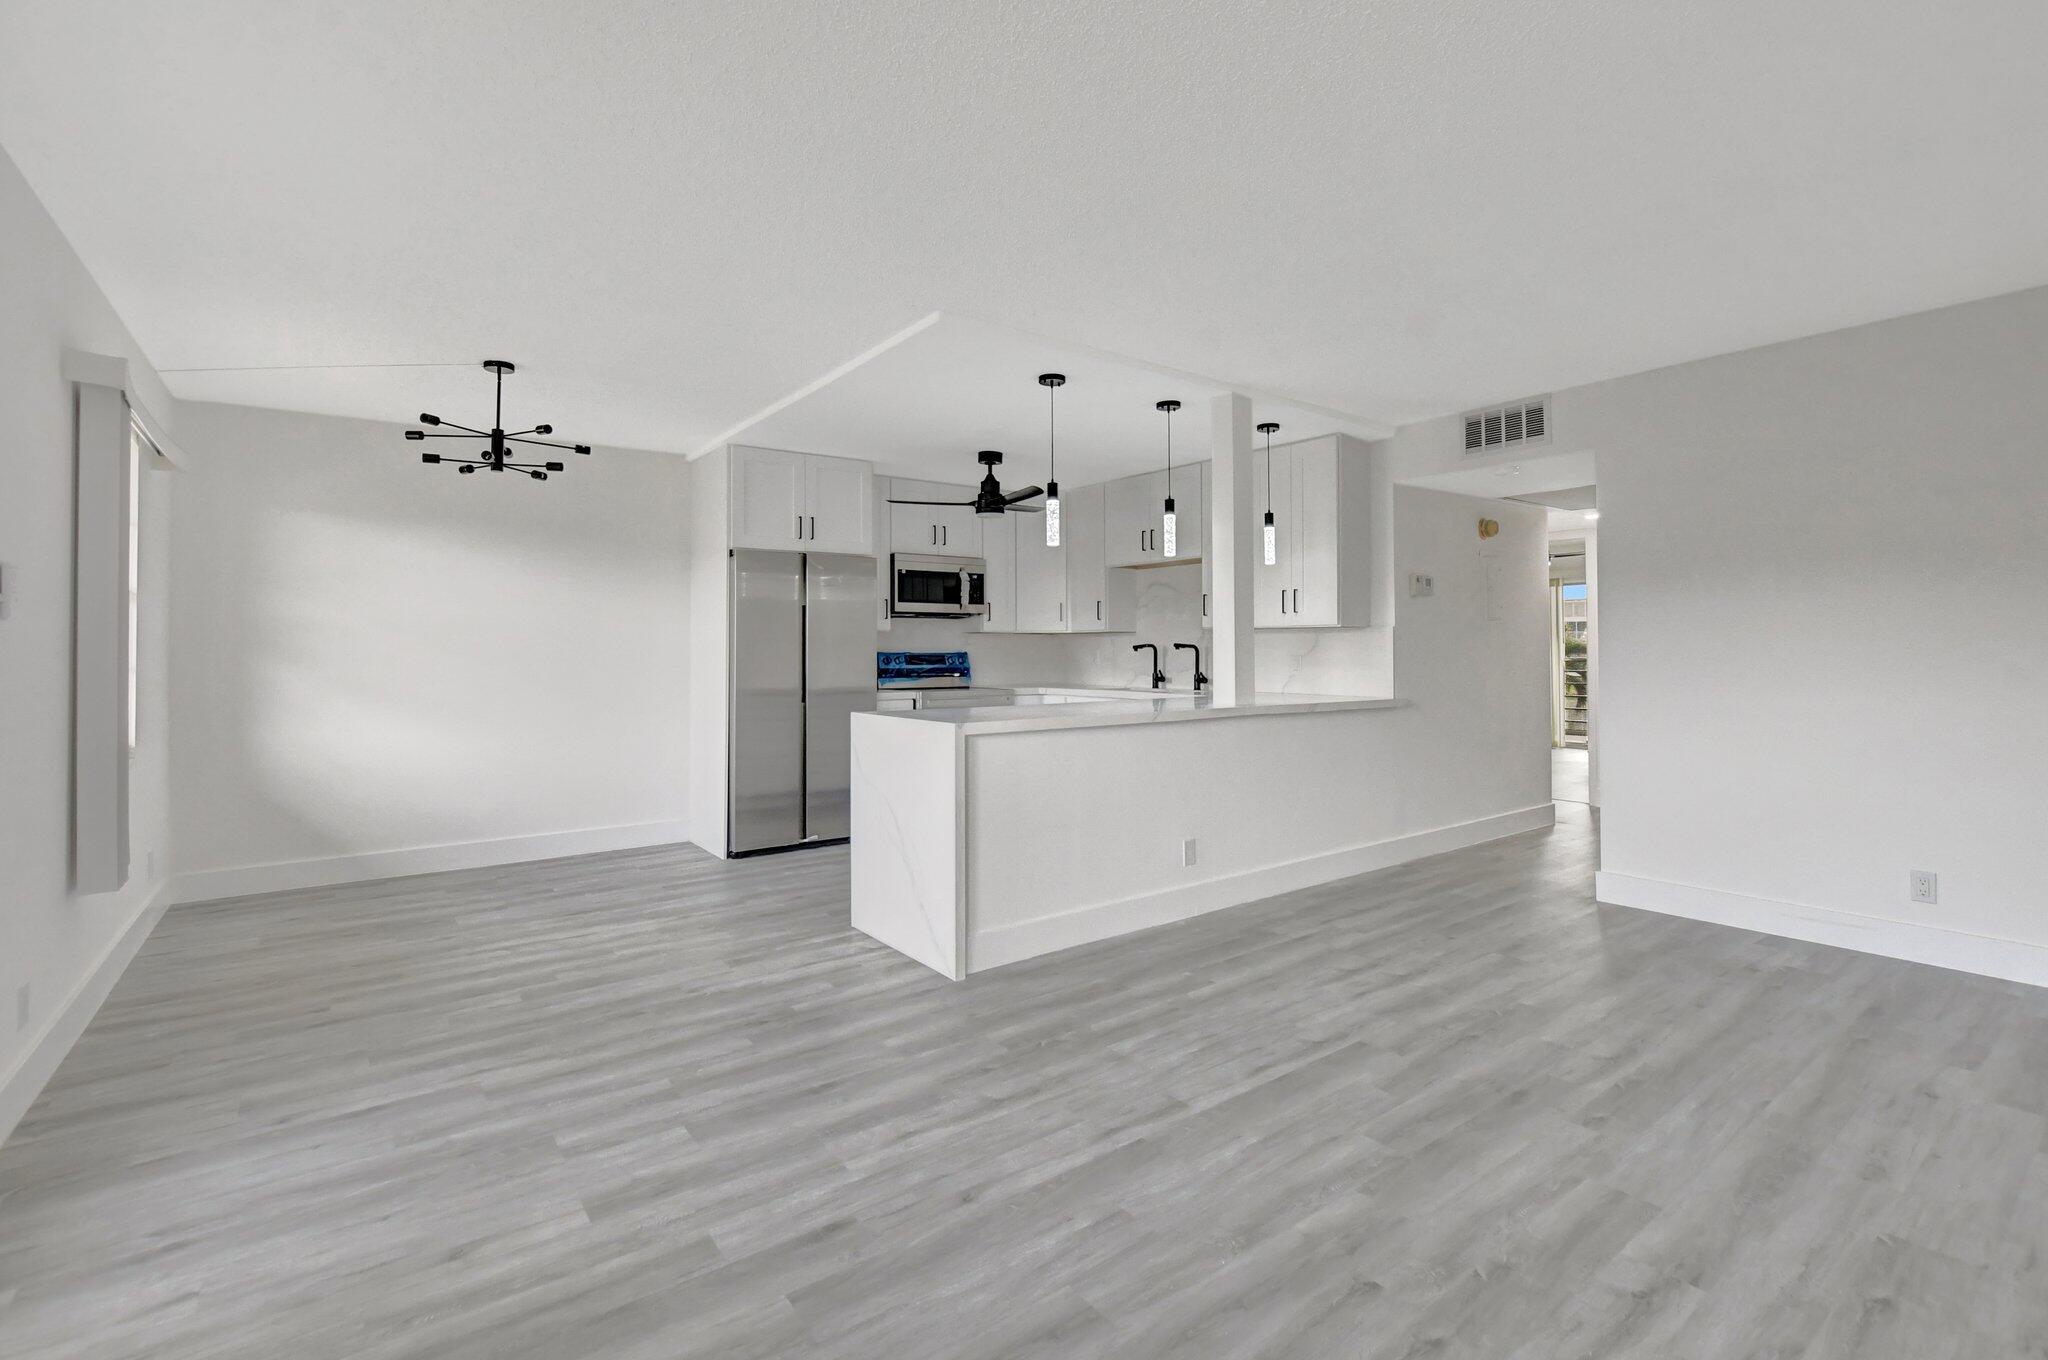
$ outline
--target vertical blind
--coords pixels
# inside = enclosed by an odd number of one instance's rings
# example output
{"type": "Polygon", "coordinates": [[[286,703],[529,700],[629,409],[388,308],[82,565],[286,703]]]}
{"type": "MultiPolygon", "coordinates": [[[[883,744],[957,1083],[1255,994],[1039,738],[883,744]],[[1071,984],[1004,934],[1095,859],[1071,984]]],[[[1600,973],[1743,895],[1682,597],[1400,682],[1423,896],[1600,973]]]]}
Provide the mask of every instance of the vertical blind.
{"type": "Polygon", "coordinates": [[[131,515],[138,500],[139,453],[127,399],[119,387],[76,382],[74,641],[73,887],[80,893],[112,892],[126,884],[129,866],[129,771],[132,550],[131,515]]]}

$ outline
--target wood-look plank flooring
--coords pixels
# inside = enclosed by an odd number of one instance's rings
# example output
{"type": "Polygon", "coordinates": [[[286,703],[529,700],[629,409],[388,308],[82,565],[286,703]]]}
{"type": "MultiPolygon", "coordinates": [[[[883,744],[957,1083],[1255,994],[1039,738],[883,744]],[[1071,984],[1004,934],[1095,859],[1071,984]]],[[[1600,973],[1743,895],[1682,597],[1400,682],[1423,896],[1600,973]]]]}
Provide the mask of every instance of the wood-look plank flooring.
{"type": "Polygon", "coordinates": [[[849,930],[843,850],[723,863],[684,847],[631,852],[173,908],[0,1158],[0,1354],[14,1360],[612,1357],[1490,1357],[1999,1358],[2048,1355],[2048,992],[1592,903],[1590,814],[1567,805],[1558,827],[950,983],[849,930]]]}

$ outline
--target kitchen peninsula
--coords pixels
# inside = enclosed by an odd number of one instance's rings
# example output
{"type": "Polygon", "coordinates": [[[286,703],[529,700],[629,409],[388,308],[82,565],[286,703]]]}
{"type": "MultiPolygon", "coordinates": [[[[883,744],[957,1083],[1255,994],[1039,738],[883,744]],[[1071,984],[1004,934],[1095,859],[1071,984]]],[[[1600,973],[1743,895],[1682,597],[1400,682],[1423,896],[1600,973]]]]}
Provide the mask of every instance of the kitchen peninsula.
{"type": "Polygon", "coordinates": [[[854,714],[852,721],[852,924],[950,979],[1548,823],[1549,804],[1455,826],[1417,826],[1414,794],[1380,773],[1402,768],[1405,745],[1414,741],[1413,708],[1398,699],[1276,694],[1225,707],[1205,695],[1139,693],[1053,704],[854,714]]]}

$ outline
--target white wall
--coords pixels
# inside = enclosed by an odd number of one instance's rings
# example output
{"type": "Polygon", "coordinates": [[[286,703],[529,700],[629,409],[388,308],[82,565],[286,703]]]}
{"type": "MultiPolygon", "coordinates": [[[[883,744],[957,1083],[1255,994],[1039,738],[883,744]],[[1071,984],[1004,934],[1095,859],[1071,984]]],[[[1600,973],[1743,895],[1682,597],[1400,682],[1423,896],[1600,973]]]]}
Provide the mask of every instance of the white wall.
{"type": "MultiPolygon", "coordinates": [[[[1601,899],[2048,985],[2048,662],[2048,380],[2048,290],[2034,290],[1558,392],[1551,406],[1556,449],[1589,449],[1597,456],[1599,627],[1596,776],[1603,808],[1601,899]],[[1910,902],[1906,875],[1920,867],[1941,875],[1938,905],[1910,902]]],[[[1429,422],[1396,437],[1398,474],[1456,466],[1456,422],[1429,422]]]]}
{"type": "Polygon", "coordinates": [[[2048,381],[2048,290],[2037,290],[1632,377],[1586,389],[1575,403],[1600,447],[1601,710],[1604,897],[1699,914],[1730,913],[1786,931],[2048,983],[2048,619],[2048,381]],[[1913,867],[1941,874],[1938,906],[1911,903],[1906,884],[1913,867]]]}
{"type": "Polygon", "coordinates": [[[72,387],[61,375],[65,347],[127,358],[139,399],[160,418],[171,418],[171,401],[133,338],[5,154],[0,156],[0,448],[5,477],[0,496],[0,838],[0,1140],[5,1137],[113,982],[154,917],[167,869],[164,600],[166,596],[169,505],[182,473],[146,477],[142,547],[141,723],[131,778],[131,877],[118,893],[80,896],[69,891],[74,428],[72,387]]]}
{"type": "Polygon", "coordinates": [[[601,449],[546,482],[426,466],[395,424],[193,403],[182,408],[182,438],[201,454],[175,517],[174,838],[181,900],[686,839],[688,609],[685,463],[674,455],[601,449]]]}

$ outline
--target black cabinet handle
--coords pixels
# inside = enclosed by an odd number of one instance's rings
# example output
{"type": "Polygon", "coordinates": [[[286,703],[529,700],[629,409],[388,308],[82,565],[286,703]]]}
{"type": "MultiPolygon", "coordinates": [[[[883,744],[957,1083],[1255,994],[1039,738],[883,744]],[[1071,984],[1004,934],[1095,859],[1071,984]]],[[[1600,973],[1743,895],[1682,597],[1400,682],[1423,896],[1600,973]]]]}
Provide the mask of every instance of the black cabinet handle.
{"type": "Polygon", "coordinates": [[[1293,588],[1293,612],[1299,613],[1299,588],[1293,588]]]}
{"type": "Polygon", "coordinates": [[[1279,605],[1280,611],[1284,614],[1287,610],[1287,590],[1283,588],[1279,593],[1279,605]]]}
{"type": "Polygon", "coordinates": [[[796,517],[795,537],[799,540],[803,538],[803,516],[799,513],[796,517]]]}
{"type": "Polygon", "coordinates": [[[1096,600],[1096,615],[1097,621],[1102,621],[1102,601],[1096,600]]]}
{"type": "Polygon", "coordinates": [[[815,530],[815,516],[809,517],[810,539],[815,540],[816,535],[815,530]]]}

